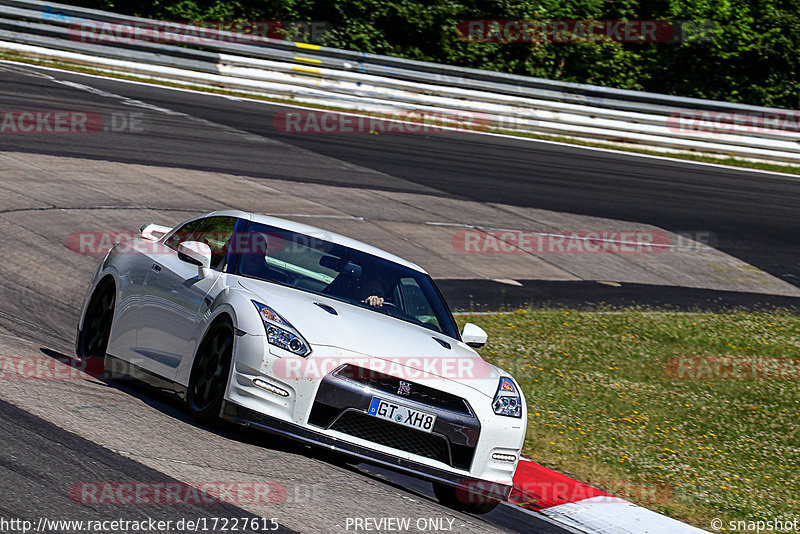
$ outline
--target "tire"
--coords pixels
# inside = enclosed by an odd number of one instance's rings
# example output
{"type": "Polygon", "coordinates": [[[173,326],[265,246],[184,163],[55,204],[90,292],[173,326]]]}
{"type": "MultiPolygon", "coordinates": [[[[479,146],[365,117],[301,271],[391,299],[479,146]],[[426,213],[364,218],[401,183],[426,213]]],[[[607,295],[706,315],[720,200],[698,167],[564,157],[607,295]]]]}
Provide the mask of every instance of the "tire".
{"type": "Polygon", "coordinates": [[[479,515],[489,513],[499,505],[501,501],[470,492],[467,489],[434,482],[433,487],[434,493],[440,503],[445,506],[463,512],[479,515]]]}
{"type": "Polygon", "coordinates": [[[83,327],[79,333],[79,337],[77,345],[77,355],[87,372],[94,375],[102,374],[103,367],[111,331],[116,296],[115,285],[112,281],[103,281],[98,285],[90,298],[84,318],[83,327]]]}
{"type": "Polygon", "coordinates": [[[220,413],[231,366],[234,333],[231,323],[227,321],[221,321],[214,324],[201,343],[194,360],[188,386],[186,398],[190,413],[195,421],[205,424],[216,422],[220,413]]]}

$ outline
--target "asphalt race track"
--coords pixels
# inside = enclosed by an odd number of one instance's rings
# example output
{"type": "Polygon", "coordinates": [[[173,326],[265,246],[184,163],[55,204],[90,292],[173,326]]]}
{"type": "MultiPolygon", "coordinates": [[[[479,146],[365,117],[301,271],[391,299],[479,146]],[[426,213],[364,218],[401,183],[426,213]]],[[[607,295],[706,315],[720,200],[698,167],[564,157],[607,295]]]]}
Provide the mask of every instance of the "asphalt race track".
{"type": "MultiPolygon", "coordinates": [[[[673,231],[711,231],[718,237],[718,248],[795,286],[800,286],[800,224],[800,178],[683,163],[500,137],[453,133],[434,135],[297,135],[278,132],[273,125],[274,114],[286,107],[0,63],[0,110],[91,110],[105,115],[140,113],[142,130],[61,135],[0,135],[0,302],[0,358],[28,358],[55,369],[71,356],[78,310],[98,259],[69,253],[64,239],[73,231],[136,229],[145,221],[173,224],[196,213],[224,207],[251,205],[258,179],[351,187],[354,199],[363,190],[402,192],[550,210],[652,224],[673,231]],[[175,180],[138,174],[96,177],[104,162],[161,168],[175,180]],[[187,182],[175,169],[225,174],[228,181],[187,182]]],[[[69,380],[0,380],[1,479],[5,489],[0,505],[3,517],[70,519],[234,517],[275,517],[282,530],[310,532],[345,532],[348,518],[404,517],[436,519],[456,532],[564,532],[549,522],[506,505],[481,518],[456,513],[435,503],[427,484],[365,466],[340,465],[300,446],[226,426],[211,430],[195,426],[173,399],[136,386],[82,376],[69,380]],[[270,481],[281,485],[286,495],[270,504],[137,506],[76,504],[68,492],[76,482],[129,481],[270,481]]],[[[575,293],[569,282],[558,282],[532,294],[544,298],[575,293]]],[[[471,282],[443,282],[455,296],[471,282]]],[[[683,301],[714,296],[684,291],[683,301]]],[[[281,201],[278,191],[264,207],[281,201]]]]}
{"type": "MultiPolygon", "coordinates": [[[[344,178],[338,173],[303,176],[302,181],[384,189],[432,190],[441,195],[642,222],[677,231],[712,231],[718,236],[720,248],[776,276],[800,286],[800,225],[797,220],[800,178],[646,158],[508,138],[458,134],[418,135],[303,135],[280,133],[273,126],[274,113],[287,109],[256,102],[238,100],[59,73],[58,79],[70,80],[209,122],[205,131],[176,127],[151,135],[77,136],[67,136],[57,140],[44,136],[3,139],[2,149],[95,158],[152,165],[161,165],[294,180],[305,165],[272,150],[254,150],[255,141],[245,133],[291,145],[349,164],[383,172],[390,180],[344,178]],[[225,135],[225,144],[219,142],[226,127],[242,133],[237,144],[225,135]]],[[[15,109],[58,102],[95,110],[112,105],[119,111],[149,111],[117,100],[3,73],[3,96],[5,108],[15,109]]]]}
{"type": "MultiPolygon", "coordinates": [[[[6,109],[53,109],[57,103],[72,109],[88,109],[108,113],[137,113],[143,116],[144,131],[135,133],[52,136],[2,136],[0,149],[210,171],[258,177],[381,190],[424,193],[453,198],[528,207],[649,224],[675,232],[711,232],[718,249],[795,286],[800,286],[800,225],[797,220],[800,184],[798,177],[663,160],[504,137],[459,134],[307,135],[279,132],[272,123],[277,112],[286,113],[287,107],[63,73],[57,79],[84,87],[57,84],[41,78],[15,74],[20,67],[8,65],[3,73],[2,98],[6,109]]],[[[549,299],[548,287],[540,288],[545,300],[559,300],[558,291],[549,299]]],[[[653,295],[645,290],[634,301],[646,303],[653,295]]],[[[676,305],[686,304],[688,300],[679,298],[676,305]]]]}

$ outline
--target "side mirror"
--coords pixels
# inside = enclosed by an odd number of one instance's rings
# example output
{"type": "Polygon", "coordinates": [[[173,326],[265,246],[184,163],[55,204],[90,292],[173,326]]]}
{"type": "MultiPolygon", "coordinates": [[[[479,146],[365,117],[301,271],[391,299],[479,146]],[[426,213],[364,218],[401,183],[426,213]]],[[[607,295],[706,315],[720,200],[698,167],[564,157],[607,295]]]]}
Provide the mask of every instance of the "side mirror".
{"type": "Polygon", "coordinates": [[[181,242],[178,246],[178,256],[180,260],[198,266],[198,278],[202,279],[210,274],[211,254],[211,250],[208,244],[194,241],[181,242]]]}
{"type": "Polygon", "coordinates": [[[461,333],[462,341],[469,346],[475,348],[480,348],[484,346],[488,340],[488,334],[480,327],[472,323],[466,323],[463,328],[461,333]]]}

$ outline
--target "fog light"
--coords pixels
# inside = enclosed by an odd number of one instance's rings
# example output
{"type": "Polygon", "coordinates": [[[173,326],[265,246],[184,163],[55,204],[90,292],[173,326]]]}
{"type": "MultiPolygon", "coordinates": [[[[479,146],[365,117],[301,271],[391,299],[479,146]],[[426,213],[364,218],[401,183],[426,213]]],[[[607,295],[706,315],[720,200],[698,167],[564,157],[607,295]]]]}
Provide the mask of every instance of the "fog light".
{"type": "Polygon", "coordinates": [[[284,397],[288,397],[290,394],[289,392],[281,388],[267,382],[258,378],[253,379],[253,383],[257,386],[265,390],[277,395],[284,397]]]}
{"type": "Polygon", "coordinates": [[[513,462],[517,459],[515,455],[509,454],[497,453],[493,453],[491,457],[495,460],[507,462],[513,462]]]}

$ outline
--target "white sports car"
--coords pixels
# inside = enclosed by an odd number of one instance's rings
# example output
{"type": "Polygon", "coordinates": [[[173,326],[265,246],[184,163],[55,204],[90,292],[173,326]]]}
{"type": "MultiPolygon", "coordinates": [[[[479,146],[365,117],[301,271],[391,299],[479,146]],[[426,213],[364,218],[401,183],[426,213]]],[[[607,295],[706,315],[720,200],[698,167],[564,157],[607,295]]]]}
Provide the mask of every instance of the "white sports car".
{"type": "Polygon", "coordinates": [[[135,238],[118,242],[107,254],[94,277],[83,308],[76,341],[77,355],[86,361],[102,361],[107,376],[129,376],[169,385],[184,398],[193,417],[204,423],[220,418],[250,425],[332,451],[430,480],[441,503],[472,513],[487,513],[509,494],[526,430],[526,403],[518,385],[508,373],[484,361],[473,349],[487,343],[487,334],[474,324],[466,324],[461,332],[435,284],[423,269],[398,257],[349,238],[295,222],[238,211],[218,211],[186,222],[173,229],[149,223],[135,238]]]}

